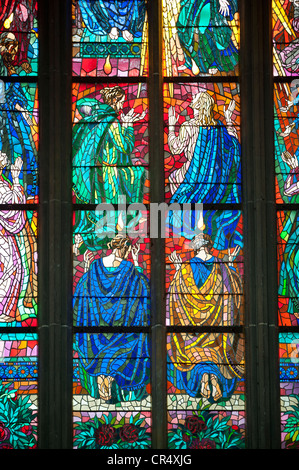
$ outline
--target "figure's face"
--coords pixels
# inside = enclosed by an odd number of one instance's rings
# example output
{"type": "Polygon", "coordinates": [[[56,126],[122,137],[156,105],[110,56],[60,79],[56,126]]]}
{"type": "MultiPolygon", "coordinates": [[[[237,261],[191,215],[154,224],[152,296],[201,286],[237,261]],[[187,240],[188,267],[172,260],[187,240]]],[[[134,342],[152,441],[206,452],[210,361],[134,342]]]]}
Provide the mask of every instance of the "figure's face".
{"type": "Polygon", "coordinates": [[[204,92],[199,92],[196,96],[193,102],[193,108],[195,117],[196,116],[209,116],[213,107],[213,103],[211,99],[208,94],[204,92]]]}
{"type": "Polygon", "coordinates": [[[116,106],[116,110],[119,111],[123,108],[124,103],[125,99],[125,96],[123,96],[118,102],[117,100],[116,106]]]}
{"type": "Polygon", "coordinates": [[[8,49],[9,52],[11,56],[11,57],[13,61],[17,53],[18,49],[18,45],[19,44],[15,43],[11,45],[10,45],[8,49]]]}
{"type": "Polygon", "coordinates": [[[119,249],[115,249],[114,252],[117,256],[117,257],[121,258],[125,260],[127,259],[131,251],[131,246],[126,249],[128,250],[123,250],[123,251],[119,249]]]}

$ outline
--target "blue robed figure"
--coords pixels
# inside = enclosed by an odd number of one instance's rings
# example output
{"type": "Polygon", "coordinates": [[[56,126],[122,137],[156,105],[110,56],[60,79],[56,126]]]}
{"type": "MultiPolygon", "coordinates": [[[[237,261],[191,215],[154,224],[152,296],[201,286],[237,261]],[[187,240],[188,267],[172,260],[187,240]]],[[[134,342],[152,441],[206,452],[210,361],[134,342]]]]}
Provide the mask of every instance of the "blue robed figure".
{"type": "Polygon", "coordinates": [[[179,40],[185,56],[186,66],[191,69],[198,69],[198,72],[213,74],[217,72],[222,72],[227,73],[235,68],[238,62],[239,51],[230,23],[234,21],[235,15],[238,11],[238,4],[237,0],[180,0],[180,6],[178,18],[176,24],[179,40]]]}
{"type": "Polygon", "coordinates": [[[234,100],[231,102],[226,111],[227,125],[215,120],[213,115],[215,103],[211,95],[207,92],[200,92],[194,98],[191,105],[194,111],[194,117],[181,125],[178,136],[175,132],[175,127],[177,120],[173,109],[169,109],[169,131],[168,142],[170,150],[175,156],[183,152],[186,160],[182,167],[176,170],[169,176],[170,188],[172,193],[171,202],[188,203],[239,203],[241,199],[240,189],[241,177],[241,169],[240,160],[241,150],[236,131],[230,119],[235,106],[234,100]]]}
{"type": "Polygon", "coordinates": [[[183,183],[179,185],[170,202],[191,203],[201,202],[202,203],[239,203],[241,198],[240,189],[241,176],[240,167],[240,145],[238,141],[235,137],[229,135],[226,128],[218,124],[218,127],[200,127],[198,131],[198,136],[194,151],[193,157],[186,173],[183,183]]]}
{"type": "Polygon", "coordinates": [[[77,327],[121,327],[125,329],[121,332],[101,333],[79,333],[76,337],[76,349],[78,353],[80,365],[81,383],[94,398],[111,399],[113,384],[125,391],[132,391],[136,393],[143,391],[149,379],[148,375],[149,365],[149,346],[146,334],[129,331],[125,331],[127,327],[140,327],[149,325],[149,282],[139,266],[137,261],[138,249],[132,247],[128,237],[117,235],[109,245],[112,250],[111,254],[92,262],[89,268],[78,283],[75,291],[73,304],[77,327]],[[126,259],[131,251],[134,264],[126,259]]]}
{"type": "Polygon", "coordinates": [[[79,3],[83,19],[87,29],[90,33],[102,36],[109,34],[112,39],[117,39],[120,31],[126,40],[132,40],[134,36],[139,38],[142,34],[143,25],[145,17],[145,4],[144,0],[116,0],[112,1],[108,0],[100,0],[96,1],[90,0],[79,0],[79,3]]]}
{"type": "MultiPolygon", "coordinates": [[[[235,128],[232,123],[231,118],[235,105],[234,100],[230,103],[225,111],[226,119],[226,126],[214,119],[214,109],[215,103],[211,95],[206,90],[195,95],[191,105],[194,111],[194,117],[180,126],[178,136],[176,132],[177,117],[172,107],[169,111],[169,129],[168,142],[170,151],[174,155],[184,154],[186,160],[183,165],[172,172],[169,176],[170,190],[172,194],[170,203],[188,204],[227,203],[241,203],[241,149],[235,128]]],[[[241,213],[237,211],[226,210],[225,213],[219,211],[209,215],[205,225],[213,228],[213,233],[208,233],[213,237],[215,249],[224,249],[238,245],[242,247],[242,238],[237,229],[241,213]]],[[[171,216],[170,223],[175,234],[179,229],[182,236],[189,238],[193,237],[198,228],[198,214],[191,211],[191,215],[188,213],[177,216],[174,212],[171,216]]]]}

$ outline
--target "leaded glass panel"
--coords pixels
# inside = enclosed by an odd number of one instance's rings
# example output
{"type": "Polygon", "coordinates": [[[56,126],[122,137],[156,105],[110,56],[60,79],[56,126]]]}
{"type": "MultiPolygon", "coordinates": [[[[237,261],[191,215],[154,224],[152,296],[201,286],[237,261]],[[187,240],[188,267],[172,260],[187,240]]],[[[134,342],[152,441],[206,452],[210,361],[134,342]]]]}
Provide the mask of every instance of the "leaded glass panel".
{"type": "Polygon", "coordinates": [[[244,273],[242,195],[240,86],[238,81],[239,43],[239,18],[237,2],[165,1],[163,2],[164,76],[164,148],[165,200],[168,204],[166,223],[165,254],[166,280],[167,372],[168,445],[170,449],[243,448],[245,443],[245,339],[243,331],[244,319],[244,273]],[[235,77],[226,83],[224,76],[235,77]],[[221,439],[217,431],[218,426],[222,429],[221,439]],[[195,82],[195,76],[201,77],[195,82]]]}
{"type": "Polygon", "coordinates": [[[163,14],[164,68],[166,77],[179,76],[201,76],[238,75],[240,33],[239,28],[239,8],[237,0],[233,0],[229,2],[213,0],[209,1],[202,0],[163,0],[163,14]]]}
{"type": "Polygon", "coordinates": [[[282,0],[273,0],[272,5],[273,44],[273,54],[274,76],[279,76],[284,77],[298,74],[298,64],[297,60],[298,52],[298,30],[299,25],[298,21],[299,15],[299,6],[296,0],[294,1],[282,0]]]}
{"type": "Polygon", "coordinates": [[[72,146],[73,198],[73,302],[74,324],[74,386],[73,390],[74,446],[78,448],[149,448],[151,444],[151,392],[150,369],[150,274],[151,256],[149,232],[149,176],[148,107],[147,84],[141,79],[148,73],[147,54],[147,14],[145,0],[123,1],[81,1],[73,2],[73,142],[72,146]],[[102,82],[105,77],[119,77],[115,82],[102,82]],[[94,77],[94,82],[84,81],[84,77],[94,77]]]}
{"type": "Polygon", "coordinates": [[[72,13],[73,25],[73,76],[90,76],[97,77],[108,76],[131,77],[146,76],[148,72],[147,47],[147,35],[148,31],[146,4],[146,0],[73,0],[73,9],[72,13]]]}
{"type": "Polygon", "coordinates": [[[1,66],[0,75],[5,76],[17,75],[20,76],[36,76],[38,72],[38,39],[37,10],[38,4],[37,0],[22,0],[18,1],[12,0],[4,0],[1,2],[0,25],[0,44],[1,66]]]}
{"type": "Polygon", "coordinates": [[[18,2],[7,0],[1,4],[0,23],[0,198],[1,209],[0,214],[0,262],[1,266],[0,285],[0,349],[1,365],[0,400],[1,418],[0,447],[14,449],[32,449],[37,447],[38,375],[38,336],[36,332],[38,307],[38,245],[39,217],[38,213],[39,189],[38,155],[39,145],[39,100],[37,83],[38,57],[37,1],[22,0],[18,2]]]}

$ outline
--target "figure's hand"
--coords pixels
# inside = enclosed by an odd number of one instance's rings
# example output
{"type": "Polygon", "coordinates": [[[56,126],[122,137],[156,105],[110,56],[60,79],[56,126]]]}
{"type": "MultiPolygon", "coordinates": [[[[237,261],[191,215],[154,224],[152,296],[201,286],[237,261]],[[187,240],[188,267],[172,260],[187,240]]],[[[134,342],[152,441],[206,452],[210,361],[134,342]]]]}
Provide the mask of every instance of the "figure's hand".
{"type": "Polygon", "coordinates": [[[182,261],[181,257],[177,254],[175,249],[169,257],[170,263],[171,261],[174,265],[177,272],[179,270],[182,263],[182,261]]]}
{"type": "Polygon", "coordinates": [[[138,265],[138,254],[140,250],[140,245],[141,244],[137,243],[132,247],[132,251],[131,252],[133,260],[135,265],[138,265]]]}
{"type": "Polygon", "coordinates": [[[147,112],[147,110],[146,110],[141,113],[134,113],[133,116],[133,122],[136,122],[141,120],[144,119],[145,116],[147,112]]]}
{"type": "Polygon", "coordinates": [[[233,100],[231,100],[227,108],[224,109],[224,113],[226,120],[228,124],[232,124],[230,123],[232,122],[231,117],[235,109],[235,101],[233,100]]]}
{"type": "Polygon", "coordinates": [[[84,271],[87,272],[89,268],[91,263],[94,259],[94,255],[91,251],[87,250],[84,254],[84,271]]]}
{"type": "Polygon", "coordinates": [[[131,122],[132,118],[132,113],[135,111],[132,109],[126,114],[123,113],[123,111],[120,115],[120,118],[123,124],[124,123],[131,122]]]}
{"type": "Polygon", "coordinates": [[[219,0],[219,12],[224,16],[230,15],[229,14],[229,1],[227,0],[219,0]]]}
{"type": "Polygon", "coordinates": [[[175,109],[174,107],[170,107],[168,112],[168,116],[169,126],[175,126],[178,120],[178,118],[175,113],[175,109]]]}
{"type": "Polygon", "coordinates": [[[147,111],[146,110],[141,113],[135,113],[133,108],[125,115],[123,112],[120,116],[121,121],[125,124],[132,123],[136,122],[143,119],[145,116],[147,111]]]}
{"type": "Polygon", "coordinates": [[[22,65],[22,68],[27,74],[32,72],[32,69],[29,63],[28,62],[24,62],[22,65]]]}
{"type": "Polygon", "coordinates": [[[295,126],[295,124],[293,123],[287,126],[286,127],[284,132],[281,132],[277,131],[277,135],[284,137],[287,137],[292,131],[295,126]]]}
{"type": "Polygon", "coordinates": [[[11,165],[11,173],[14,184],[18,184],[19,182],[19,175],[22,168],[23,162],[21,158],[22,157],[17,157],[14,164],[11,165]]]}
{"type": "Polygon", "coordinates": [[[79,246],[82,244],[83,240],[82,235],[80,234],[75,234],[74,240],[75,242],[73,247],[73,251],[76,256],[80,255],[79,254],[79,246]]]}
{"type": "Polygon", "coordinates": [[[298,168],[299,164],[298,166],[298,159],[296,155],[293,155],[293,156],[290,161],[289,164],[289,166],[293,169],[294,169],[298,168]]]}
{"type": "Polygon", "coordinates": [[[298,168],[298,159],[296,155],[294,155],[292,156],[289,152],[285,151],[287,152],[283,152],[281,156],[282,160],[292,169],[294,169],[298,168]]]}

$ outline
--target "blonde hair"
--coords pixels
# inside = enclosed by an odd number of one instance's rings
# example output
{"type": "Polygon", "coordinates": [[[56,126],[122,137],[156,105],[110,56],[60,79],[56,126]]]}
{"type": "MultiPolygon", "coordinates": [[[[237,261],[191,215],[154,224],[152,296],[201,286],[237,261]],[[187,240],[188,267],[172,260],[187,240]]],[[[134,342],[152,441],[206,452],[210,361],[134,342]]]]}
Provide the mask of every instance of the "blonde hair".
{"type": "Polygon", "coordinates": [[[196,118],[200,125],[215,125],[216,123],[213,116],[213,109],[215,104],[214,100],[210,94],[206,92],[199,92],[194,98],[190,106],[194,109],[200,110],[199,116],[196,118]]]}

